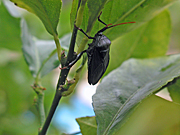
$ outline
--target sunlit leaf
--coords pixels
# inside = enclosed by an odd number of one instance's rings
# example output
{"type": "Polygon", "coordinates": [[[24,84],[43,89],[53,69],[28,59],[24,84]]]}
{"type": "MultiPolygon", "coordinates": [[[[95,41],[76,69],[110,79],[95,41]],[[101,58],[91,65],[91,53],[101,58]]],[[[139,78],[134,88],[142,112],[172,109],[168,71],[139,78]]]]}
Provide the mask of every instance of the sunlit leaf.
{"type": "Polygon", "coordinates": [[[80,127],[81,131],[82,134],[85,135],[96,135],[97,131],[97,128],[96,121],[95,117],[83,117],[81,118],[77,118],[76,120],[78,123],[80,127]]]}

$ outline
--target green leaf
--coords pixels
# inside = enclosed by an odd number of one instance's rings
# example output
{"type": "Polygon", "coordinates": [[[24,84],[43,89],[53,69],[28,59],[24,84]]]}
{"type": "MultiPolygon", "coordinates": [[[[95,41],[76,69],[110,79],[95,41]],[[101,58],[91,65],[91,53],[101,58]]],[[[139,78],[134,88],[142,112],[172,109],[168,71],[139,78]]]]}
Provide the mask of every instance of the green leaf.
{"type": "Polygon", "coordinates": [[[74,25],[74,22],[76,18],[76,16],[78,5],[78,0],[73,0],[72,2],[72,6],[70,16],[71,29],[73,29],[74,25]]]}
{"type": "Polygon", "coordinates": [[[154,57],[161,56],[165,55],[168,49],[169,42],[171,30],[171,23],[169,13],[167,10],[165,10],[157,16],[137,29],[123,36],[112,42],[112,44],[110,48],[110,62],[107,70],[106,73],[107,74],[114,69],[118,67],[122,64],[122,62],[130,58],[149,58],[154,57]]]}
{"type": "Polygon", "coordinates": [[[166,100],[157,96],[154,94],[142,101],[142,103],[138,105],[136,109],[125,124],[116,134],[117,135],[177,135],[180,133],[180,129],[178,128],[173,128],[175,127],[179,127],[180,125],[180,105],[174,103],[166,100]]]}
{"type": "Polygon", "coordinates": [[[21,50],[21,40],[19,34],[20,36],[20,19],[12,17],[8,12],[3,3],[0,6],[0,17],[1,15],[0,22],[0,41],[1,45],[0,46],[3,48],[5,48],[13,50],[19,50],[17,51],[21,50]]]}
{"type": "MultiPolygon", "coordinates": [[[[87,0],[87,5],[84,11],[83,21],[82,25],[83,29],[86,29],[87,27],[87,32],[90,32],[92,28],[92,27],[96,20],[100,12],[103,8],[103,7],[107,1],[108,0],[87,0]]],[[[75,20],[78,4],[78,0],[74,0],[72,4],[71,14],[70,18],[71,16],[71,26],[73,26],[75,20]]]]}
{"type": "Polygon", "coordinates": [[[56,28],[57,30],[57,25],[59,21],[60,12],[62,4],[61,0],[10,0],[13,2],[18,6],[27,10],[32,13],[33,13],[40,18],[40,19],[43,23],[48,32],[52,35],[53,35],[57,34],[56,28]]]}
{"type": "Polygon", "coordinates": [[[171,4],[178,0],[160,0],[156,1],[152,0],[128,0],[110,0],[105,6],[102,12],[102,18],[100,18],[108,24],[110,23],[115,24],[117,24],[123,22],[130,22],[134,21],[137,23],[135,24],[129,24],[118,26],[115,28],[110,29],[103,33],[110,39],[113,40],[122,35],[137,28],[145,23],[149,21],[161,12],[171,4]]]}
{"type": "Polygon", "coordinates": [[[82,134],[85,135],[96,135],[97,133],[97,126],[95,117],[84,117],[80,118],[77,118],[76,120],[78,123],[80,127],[81,131],[82,134]]]}
{"type": "MultiPolygon", "coordinates": [[[[137,22],[133,24],[129,24],[118,26],[114,28],[109,29],[103,33],[106,36],[112,41],[121,36],[135,29],[136,29],[145,23],[149,21],[161,12],[171,4],[178,0],[161,0],[157,1],[151,0],[145,1],[147,0],[136,0],[132,1],[128,0],[107,0],[109,1],[104,0],[100,0],[96,1],[88,0],[87,5],[84,11],[83,20],[83,24],[79,27],[81,28],[89,34],[87,35],[94,36],[96,32],[105,26],[96,20],[100,12],[101,11],[102,11],[101,20],[105,22],[107,24],[118,24],[124,22],[135,22],[133,21],[137,22]]],[[[79,46],[82,42],[82,48],[84,45],[84,38],[83,40],[84,35],[80,32],[78,32],[78,34],[76,42],[79,46]]],[[[76,12],[73,12],[76,10],[72,10],[71,15],[71,16],[75,17],[76,12]]],[[[71,26],[74,22],[76,18],[71,18],[71,26]]]]}
{"type": "MultiPolygon", "coordinates": [[[[100,11],[102,11],[101,20],[105,22],[107,24],[116,24],[124,22],[130,22],[134,21],[137,23],[133,24],[128,24],[120,26],[115,27],[117,28],[112,28],[104,32],[105,35],[111,40],[113,40],[124,34],[137,28],[145,23],[149,21],[157,15],[164,9],[171,4],[177,0],[160,0],[156,1],[152,0],[145,1],[147,0],[136,0],[132,1],[122,0],[108,0],[110,1],[104,0],[88,0],[87,5],[89,5],[85,8],[88,8],[88,19],[85,11],[86,16],[87,17],[83,18],[84,22],[81,27],[82,27],[85,32],[87,27],[87,32],[91,31],[91,27],[93,26],[92,32],[91,32],[91,36],[92,36],[101,28],[105,26],[99,22],[93,23],[96,21],[100,11]]],[[[71,14],[75,14],[75,12],[73,13],[71,14]]],[[[74,23],[74,20],[70,20],[73,21],[74,23]]]]}
{"type": "Polygon", "coordinates": [[[114,133],[121,128],[126,121],[129,116],[133,111],[134,108],[145,98],[155,92],[159,90],[169,82],[176,78],[180,75],[180,55],[173,55],[171,56],[163,57],[151,59],[137,60],[139,59],[131,59],[125,62],[118,68],[114,70],[104,78],[98,87],[96,93],[93,97],[93,104],[95,112],[98,125],[98,135],[110,135],[114,133]]]}
{"type": "Polygon", "coordinates": [[[90,32],[95,22],[96,21],[99,14],[103,8],[107,1],[108,0],[88,0],[87,3],[89,11],[89,16],[87,28],[87,32],[90,32]]]}
{"type": "Polygon", "coordinates": [[[175,84],[169,86],[168,89],[168,90],[173,101],[174,102],[179,103],[180,105],[180,80],[175,80],[174,82],[175,84]]]}
{"type": "MultiPolygon", "coordinates": [[[[54,40],[39,40],[31,35],[26,24],[25,20],[22,20],[22,31],[23,53],[26,61],[33,76],[36,77],[41,77],[45,75],[55,68],[59,65],[59,62],[56,51],[56,46],[54,40]]],[[[70,41],[71,35],[69,34],[60,39],[60,42],[62,46],[62,48],[67,49],[70,41]]]]}

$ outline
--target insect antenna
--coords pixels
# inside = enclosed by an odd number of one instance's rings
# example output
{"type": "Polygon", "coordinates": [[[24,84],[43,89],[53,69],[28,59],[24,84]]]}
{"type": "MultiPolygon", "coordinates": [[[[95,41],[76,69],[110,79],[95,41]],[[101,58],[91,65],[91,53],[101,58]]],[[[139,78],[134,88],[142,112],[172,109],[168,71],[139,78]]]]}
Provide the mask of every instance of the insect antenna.
{"type": "Polygon", "coordinates": [[[100,33],[110,28],[120,25],[132,23],[137,23],[135,22],[123,22],[125,23],[114,24],[116,25],[109,24],[105,26],[105,27],[98,31],[98,33],[100,33]]]}

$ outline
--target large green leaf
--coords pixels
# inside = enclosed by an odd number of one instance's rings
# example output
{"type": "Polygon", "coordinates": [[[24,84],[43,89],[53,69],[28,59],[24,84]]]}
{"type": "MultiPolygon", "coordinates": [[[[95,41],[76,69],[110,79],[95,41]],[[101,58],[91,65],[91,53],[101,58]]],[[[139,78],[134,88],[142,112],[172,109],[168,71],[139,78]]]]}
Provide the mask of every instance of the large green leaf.
{"type": "Polygon", "coordinates": [[[172,56],[162,57],[158,58],[141,60],[135,59],[131,59],[125,62],[118,69],[114,70],[103,79],[101,83],[97,88],[96,94],[93,97],[93,104],[95,112],[98,125],[98,135],[110,135],[120,129],[126,120],[133,111],[134,107],[140,103],[143,99],[155,92],[159,90],[164,86],[180,75],[180,55],[174,55],[172,56]]]}
{"type": "MultiPolygon", "coordinates": [[[[155,95],[151,95],[151,96],[144,100],[142,102],[133,113],[130,117],[125,125],[117,133],[117,135],[163,135],[165,134],[170,135],[174,134],[179,133],[180,129],[172,127],[179,127],[180,123],[180,109],[179,105],[161,98],[155,95]]],[[[97,133],[97,127],[95,117],[82,117],[84,118],[80,118],[76,119],[79,125],[80,125],[81,133],[84,135],[96,135],[97,133]]]]}
{"type": "Polygon", "coordinates": [[[166,100],[155,95],[152,95],[143,100],[141,104],[139,104],[137,108],[130,117],[127,122],[116,134],[117,135],[177,135],[180,133],[180,129],[174,127],[179,127],[180,125],[180,105],[174,103],[166,100]]]}
{"type": "MultiPolygon", "coordinates": [[[[33,76],[36,77],[41,77],[45,75],[55,68],[59,65],[59,62],[56,51],[56,46],[54,40],[39,40],[31,35],[26,24],[25,20],[23,20],[22,23],[22,31],[23,53],[26,61],[33,76]]],[[[60,42],[63,48],[67,50],[70,40],[71,37],[70,34],[68,34],[60,39],[60,42]]]]}
{"type": "Polygon", "coordinates": [[[159,1],[151,0],[110,0],[109,3],[107,3],[103,10],[102,18],[106,23],[110,23],[115,24],[123,22],[130,22],[134,21],[137,23],[135,24],[128,24],[107,30],[108,31],[104,32],[105,35],[112,40],[115,39],[120,36],[127,32],[137,28],[143,24],[149,21],[157,15],[171,4],[178,0],[157,0],[159,1]],[[103,19],[103,14],[106,17],[104,18],[103,19]]]}
{"type": "Polygon", "coordinates": [[[10,0],[13,2],[18,6],[27,10],[32,13],[33,13],[40,18],[40,19],[43,23],[47,30],[51,35],[53,35],[57,34],[56,28],[57,30],[57,25],[59,21],[60,12],[62,3],[61,0],[10,0]]]}
{"type": "Polygon", "coordinates": [[[95,117],[83,117],[81,118],[77,118],[76,120],[78,123],[80,127],[81,131],[82,134],[85,135],[96,135],[97,131],[97,128],[96,121],[95,117]]]}
{"type": "Polygon", "coordinates": [[[110,48],[110,62],[107,70],[106,73],[107,74],[114,69],[120,66],[121,63],[126,60],[132,57],[135,58],[149,58],[154,57],[161,56],[165,55],[168,49],[169,42],[171,30],[171,23],[170,19],[169,12],[165,10],[157,16],[137,29],[123,36],[112,42],[112,44],[110,48]]]}

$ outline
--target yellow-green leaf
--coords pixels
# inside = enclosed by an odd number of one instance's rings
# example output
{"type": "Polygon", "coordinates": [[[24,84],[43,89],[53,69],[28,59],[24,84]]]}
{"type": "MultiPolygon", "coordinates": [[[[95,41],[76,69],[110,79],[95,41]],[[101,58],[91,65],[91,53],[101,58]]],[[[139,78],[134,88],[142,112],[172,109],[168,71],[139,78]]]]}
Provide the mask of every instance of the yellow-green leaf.
{"type": "Polygon", "coordinates": [[[85,135],[96,135],[97,133],[97,126],[95,117],[94,116],[92,117],[87,117],[77,118],[76,120],[78,123],[80,127],[81,131],[82,134],[85,135]]]}

